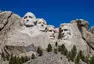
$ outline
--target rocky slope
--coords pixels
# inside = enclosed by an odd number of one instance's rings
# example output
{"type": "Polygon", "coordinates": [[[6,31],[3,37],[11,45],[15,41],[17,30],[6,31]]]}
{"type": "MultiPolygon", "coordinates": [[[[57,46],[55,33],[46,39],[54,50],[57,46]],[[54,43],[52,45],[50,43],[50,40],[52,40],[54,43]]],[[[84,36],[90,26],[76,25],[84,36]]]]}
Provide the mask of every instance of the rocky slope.
{"type": "Polygon", "coordinates": [[[60,54],[55,54],[52,52],[49,53],[45,52],[44,51],[44,55],[33,60],[31,60],[23,64],[75,64],[73,62],[69,62],[67,58],[64,56],[60,54]]]}
{"type": "MultiPolygon", "coordinates": [[[[56,54],[52,52],[47,53],[49,52],[44,52],[44,55],[40,57],[38,57],[29,61],[23,64],[76,64],[74,62],[70,61],[69,62],[67,58],[66,57],[66,56],[59,54],[61,53],[56,54]]],[[[85,62],[81,61],[78,63],[83,64],[87,64],[85,62]]]]}

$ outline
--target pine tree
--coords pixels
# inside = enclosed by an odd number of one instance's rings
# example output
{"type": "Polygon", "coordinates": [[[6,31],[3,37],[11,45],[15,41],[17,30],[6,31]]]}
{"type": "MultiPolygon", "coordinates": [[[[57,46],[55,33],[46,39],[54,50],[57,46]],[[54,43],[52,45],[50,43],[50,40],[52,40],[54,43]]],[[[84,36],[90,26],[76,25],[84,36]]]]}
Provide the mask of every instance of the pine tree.
{"type": "Polygon", "coordinates": [[[67,49],[63,43],[61,46],[61,54],[66,55],[67,55],[68,52],[67,49]]]}
{"type": "Polygon", "coordinates": [[[70,61],[71,56],[71,52],[69,51],[67,55],[68,61],[70,61]]]}
{"type": "Polygon", "coordinates": [[[84,62],[87,62],[85,63],[89,64],[89,57],[87,55],[84,60],[84,62]]]}
{"type": "Polygon", "coordinates": [[[89,64],[94,64],[94,56],[91,57],[89,62],[91,63],[89,64]]]}
{"type": "Polygon", "coordinates": [[[9,64],[13,64],[13,60],[12,62],[13,58],[11,57],[9,61],[9,64]]]}
{"type": "Polygon", "coordinates": [[[22,56],[21,58],[16,56],[11,55],[10,59],[9,60],[9,64],[24,64],[22,63],[29,61],[27,60],[31,60],[26,56],[24,57],[22,56]]]}
{"type": "Polygon", "coordinates": [[[67,55],[68,53],[68,51],[64,44],[60,45],[62,46],[58,46],[58,51],[62,53],[60,54],[67,55]]]}
{"type": "Polygon", "coordinates": [[[6,55],[6,60],[8,60],[9,62],[10,57],[9,56],[11,55],[6,55]]]}
{"type": "Polygon", "coordinates": [[[58,43],[56,41],[55,44],[56,48],[58,45],[58,43]]]}
{"type": "Polygon", "coordinates": [[[25,62],[22,62],[21,58],[17,57],[16,60],[18,61],[17,64],[23,64],[25,62]]]}
{"type": "Polygon", "coordinates": [[[77,53],[77,50],[75,44],[71,50],[71,59],[70,57],[71,61],[74,61],[75,57],[77,53]]]}
{"type": "Polygon", "coordinates": [[[64,50],[64,55],[66,55],[67,57],[68,51],[66,47],[64,50]]]}
{"type": "Polygon", "coordinates": [[[39,56],[42,56],[43,54],[43,52],[41,48],[39,46],[37,49],[37,54],[38,52],[39,56]]]}
{"type": "Polygon", "coordinates": [[[22,59],[18,57],[15,59],[19,62],[16,64],[23,64],[22,60],[20,60],[22,59]]]}
{"type": "Polygon", "coordinates": [[[25,58],[24,56],[25,62],[29,61],[29,59],[26,55],[25,58]]]}
{"type": "Polygon", "coordinates": [[[54,52],[56,55],[58,52],[58,51],[55,47],[54,52]]]}
{"type": "Polygon", "coordinates": [[[3,61],[5,61],[5,56],[3,52],[2,51],[1,56],[3,61]]]}
{"type": "Polygon", "coordinates": [[[17,64],[18,62],[18,60],[16,56],[13,56],[13,64],[17,64]]]}
{"type": "Polygon", "coordinates": [[[79,54],[80,58],[83,62],[85,60],[85,56],[84,56],[82,51],[80,49],[79,54]]]}
{"type": "Polygon", "coordinates": [[[15,56],[14,58],[15,60],[14,59],[14,64],[20,64],[19,60],[20,62],[20,58],[15,56]]]}
{"type": "Polygon", "coordinates": [[[63,43],[61,46],[62,51],[63,50],[65,49],[65,45],[63,43]]]}
{"type": "Polygon", "coordinates": [[[61,46],[61,54],[64,54],[65,46],[63,43],[61,46]]]}
{"type": "Polygon", "coordinates": [[[79,64],[80,58],[79,54],[78,53],[75,59],[75,64],[79,64]]]}
{"type": "Polygon", "coordinates": [[[47,52],[51,52],[52,51],[52,47],[51,44],[48,44],[47,52]]]}
{"type": "Polygon", "coordinates": [[[15,64],[15,59],[16,59],[11,53],[11,57],[9,61],[9,64],[15,64]]]}
{"type": "Polygon", "coordinates": [[[26,62],[25,61],[25,59],[22,55],[21,58],[22,63],[26,62]]]}
{"type": "Polygon", "coordinates": [[[61,52],[62,48],[61,50],[61,46],[58,46],[58,51],[61,52]]]}
{"type": "Polygon", "coordinates": [[[32,53],[31,59],[35,59],[35,55],[33,54],[32,53]]]}

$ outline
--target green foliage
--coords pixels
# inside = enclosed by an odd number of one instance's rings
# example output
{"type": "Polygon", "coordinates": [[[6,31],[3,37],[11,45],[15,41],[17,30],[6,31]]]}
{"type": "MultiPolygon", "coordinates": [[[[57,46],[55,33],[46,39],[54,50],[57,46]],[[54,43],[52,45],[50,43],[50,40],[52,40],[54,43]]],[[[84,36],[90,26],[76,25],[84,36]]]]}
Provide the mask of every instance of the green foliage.
{"type": "Polygon", "coordinates": [[[21,57],[21,61],[24,63],[26,61],[24,57],[22,55],[21,57]]]}
{"type": "Polygon", "coordinates": [[[78,53],[75,59],[75,64],[79,64],[80,58],[79,54],[78,53]]]}
{"type": "Polygon", "coordinates": [[[85,60],[85,56],[84,56],[82,51],[80,49],[79,54],[80,58],[83,62],[85,60]]]}
{"type": "Polygon", "coordinates": [[[9,64],[24,64],[22,63],[26,62],[30,60],[27,56],[23,57],[19,58],[21,57],[14,56],[12,54],[9,60],[9,64]]]}
{"type": "Polygon", "coordinates": [[[65,45],[63,44],[60,46],[58,46],[58,51],[62,53],[60,54],[64,54],[65,45]]]}
{"type": "Polygon", "coordinates": [[[61,50],[61,46],[58,46],[58,51],[61,52],[62,48],[61,50]]]}
{"type": "Polygon", "coordinates": [[[80,59],[84,62],[88,64],[90,64],[89,61],[89,56],[84,56],[83,52],[80,50],[79,53],[78,53],[76,58],[75,59],[75,64],[79,64],[79,61],[80,59]]]}
{"type": "Polygon", "coordinates": [[[6,55],[6,60],[9,60],[10,59],[10,55],[6,55]]]}
{"type": "Polygon", "coordinates": [[[24,58],[25,62],[26,62],[31,59],[26,56],[24,58]]]}
{"type": "Polygon", "coordinates": [[[33,53],[31,59],[35,59],[35,55],[33,53]]]}
{"type": "Polygon", "coordinates": [[[51,52],[52,51],[52,47],[51,44],[48,44],[47,52],[51,52]]]}
{"type": "Polygon", "coordinates": [[[56,41],[55,44],[56,48],[58,45],[58,43],[56,41]]]}
{"type": "Polygon", "coordinates": [[[84,62],[87,62],[85,63],[89,64],[89,57],[87,55],[84,60],[84,62]]]}
{"type": "Polygon", "coordinates": [[[58,53],[58,49],[54,49],[54,53],[57,54],[58,53]]]}
{"type": "Polygon", "coordinates": [[[12,56],[9,61],[9,64],[22,64],[22,63],[19,57],[13,56],[12,56]]]}
{"type": "Polygon", "coordinates": [[[65,48],[65,45],[63,43],[61,46],[61,47],[62,52],[65,48]]]}
{"type": "Polygon", "coordinates": [[[12,54],[11,57],[9,61],[9,64],[13,64],[14,63],[13,59],[14,61],[12,54]]]}
{"type": "Polygon", "coordinates": [[[71,61],[74,61],[75,57],[77,53],[77,50],[75,44],[71,50],[71,58],[70,56],[71,61]]]}
{"type": "Polygon", "coordinates": [[[6,58],[3,52],[2,51],[1,56],[3,58],[1,58],[4,62],[6,59],[6,58]]]}
{"type": "Polygon", "coordinates": [[[68,51],[64,44],[62,44],[61,47],[61,54],[66,55],[67,55],[68,51]]]}
{"type": "Polygon", "coordinates": [[[38,52],[39,56],[42,56],[43,54],[43,52],[40,46],[39,48],[38,46],[37,50],[37,54],[38,52]]]}
{"type": "Polygon", "coordinates": [[[65,47],[64,51],[64,55],[67,55],[68,53],[68,51],[65,47]]]}
{"type": "Polygon", "coordinates": [[[94,56],[91,57],[89,62],[91,63],[89,64],[94,64],[94,56]]]}
{"type": "Polygon", "coordinates": [[[70,50],[67,55],[68,61],[70,61],[71,54],[70,50]]]}
{"type": "MultiPolygon", "coordinates": [[[[79,64],[79,61],[82,60],[82,61],[87,63],[88,64],[94,64],[94,57],[93,55],[90,59],[90,56],[84,56],[83,51],[80,50],[77,54],[77,50],[75,44],[72,49],[70,50],[72,51],[68,51],[64,44],[63,44],[60,46],[59,47],[57,41],[55,44],[56,48],[54,49],[54,53],[57,54],[58,52],[58,51],[62,54],[66,56],[69,62],[71,60],[72,61],[76,64],[79,64]]],[[[22,57],[24,56],[21,57],[13,56],[13,54],[9,55],[6,55],[3,53],[1,54],[2,60],[6,61],[7,59],[9,62],[9,64],[22,64],[30,60],[30,58],[26,57],[28,56],[22,57]]],[[[39,46],[37,49],[37,53],[40,55],[38,56],[42,56],[43,54],[43,52],[41,48],[39,46]]],[[[51,52],[52,51],[52,47],[50,43],[49,45],[48,43],[47,52],[51,52]]],[[[32,53],[31,59],[34,59],[35,59],[35,55],[33,54],[32,53]]],[[[59,58],[62,60],[62,57],[59,58]]]]}
{"type": "MultiPolygon", "coordinates": [[[[80,50],[77,54],[77,50],[75,44],[73,47],[71,50],[72,51],[68,51],[64,44],[60,45],[62,46],[58,46],[58,48],[54,49],[54,53],[57,53],[57,51],[61,52],[61,54],[65,55],[67,58],[69,62],[70,60],[74,62],[75,64],[79,64],[80,59],[81,60],[86,63],[89,64],[94,64],[94,56],[91,57],[91,58],[88,56],[84,56],[83,52],[80,50]]],[[[56,46],[57,46],[57,45],[56,44],[56,46]]]]}

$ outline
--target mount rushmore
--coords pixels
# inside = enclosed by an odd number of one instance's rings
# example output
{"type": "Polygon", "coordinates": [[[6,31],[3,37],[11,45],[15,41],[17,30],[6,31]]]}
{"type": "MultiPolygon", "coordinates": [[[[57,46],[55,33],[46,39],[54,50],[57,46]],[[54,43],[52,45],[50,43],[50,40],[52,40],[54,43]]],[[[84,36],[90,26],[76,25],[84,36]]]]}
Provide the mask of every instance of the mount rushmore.
{"type": "Polygon", "coordinates": [[[33,53],[36,54],[36,47],[40,46],[44,51],[47,47],[49,43],[54,47],[55,47],[55,42],[58,42],[58,45],[66,44],[64,45],[66,46],[68,50],[72,50],[71,49],[73,46],[74,45],[76,46],[78,50],[83,50],[85,54],[92,54],[93,56],[94,52],[93,54],[94,46],[94,31],[93,33],[94,27],[91,27],[89,31],[88,27],[89,29],[89,25],[88,21],[87,21],[83,19],[79,19],[73,20],[69,23],[64,23],[60,24],[59,28],[56,28],[56,27],[52,25],[48,25],[45,19],[41,18],[36,18],[36,17],[33,13],[29,12],[28,12],[22,17],[19,16],[19,15],[12,13],[14,12],[8,11],[2,11],[4,12],[0,12],[0,53],[4,52],[6,54],[23,55],[28,55],[33,53]]]}

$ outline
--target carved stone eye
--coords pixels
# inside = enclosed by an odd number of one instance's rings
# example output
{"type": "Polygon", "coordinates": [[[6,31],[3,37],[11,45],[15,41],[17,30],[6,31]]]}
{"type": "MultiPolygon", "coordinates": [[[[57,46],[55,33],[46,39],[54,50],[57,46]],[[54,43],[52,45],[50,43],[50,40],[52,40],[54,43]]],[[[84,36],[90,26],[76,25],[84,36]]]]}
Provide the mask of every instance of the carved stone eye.
{"type": "Polygon", "coordinates": [[[52,30],[49,30],[49,32],[52,32],[52,30]]]}
{"type": "Polygon", "coordinates": [[[63,30],[60,31],[63,32],[63,30]]]}
{"type": "Polygon", "coordinates": [[[26,19],[28,17],[26,16],[23,18],[26,19]]]}
{"type": "Polygon", "coordinates": [[[32,18],[30,15],[29,18],[32,18]]]}
{"type": "Polygon", "coordinates": [[[56,32],[53,30],[47,30],[50,32],[56,32]]]}
{"type": "Polygon", "coordinates": [[[56,33],[56,31],[54,29],[54,33],[56,33]]]}
{"type": "Polygon", "coordinates": [[[41,24],[41,22],[40,22],[37,24],[41,24]]]}
{"type": "Polygon", "coordinates": [[[44,21],[43,24],[46,24],[44,21]]]}
{"type": "Polygon", "coordinates": [[[68,29],[64,29],[64,31],[68,31],[68,29]]]}

